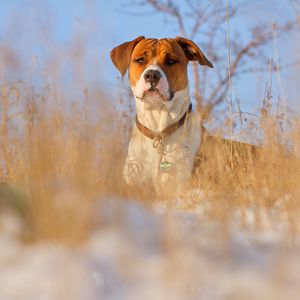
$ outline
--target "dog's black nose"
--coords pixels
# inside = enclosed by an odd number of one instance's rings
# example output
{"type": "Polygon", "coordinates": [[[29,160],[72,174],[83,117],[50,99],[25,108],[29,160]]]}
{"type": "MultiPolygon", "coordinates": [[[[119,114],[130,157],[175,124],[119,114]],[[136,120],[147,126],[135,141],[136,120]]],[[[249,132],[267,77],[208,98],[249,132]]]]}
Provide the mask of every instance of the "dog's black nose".
{"type": "Polygon", "coordinates": [[[161,77],[161,73],[157,70],[148,70],[144,75],[145,82],[155,86],[157,85],[161,77]]]}

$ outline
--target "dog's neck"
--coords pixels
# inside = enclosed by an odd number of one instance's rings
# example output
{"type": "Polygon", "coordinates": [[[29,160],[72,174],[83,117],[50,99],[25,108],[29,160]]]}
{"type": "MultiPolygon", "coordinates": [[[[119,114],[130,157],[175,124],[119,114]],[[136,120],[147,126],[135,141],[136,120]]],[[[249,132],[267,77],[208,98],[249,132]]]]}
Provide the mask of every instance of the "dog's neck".
{"type": "Polygon", "coordinates": [[[189,89],[188,87],[183,90],[176,92],[172,100],[167,102],[163,101],[160,103],[155,103],[147,101],[142,101],[136,98],[136,111],[139,122],[151,130],[155,132],[160,132],[171,125],[179,121],[180,119],[188,109],[191,102],[189,94],[189,89]]]}

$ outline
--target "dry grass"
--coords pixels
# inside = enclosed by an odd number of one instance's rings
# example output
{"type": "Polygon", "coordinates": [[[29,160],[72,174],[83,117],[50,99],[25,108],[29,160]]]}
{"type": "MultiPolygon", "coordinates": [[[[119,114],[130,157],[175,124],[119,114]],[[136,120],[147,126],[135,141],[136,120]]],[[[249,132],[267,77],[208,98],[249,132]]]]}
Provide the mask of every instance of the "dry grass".
{"type": "MultiPolygon", "coordinates": [[[[89,91],[83,88],[81,101],[72,102],[63,87],[53,86],[46,90],[35,91],[33,87],[18,83],[3,83],[1,87],[0,102],[1,107],[0,140],[0,177],[2,182],[0,204],[18,211],[26,221],[27,226],[24,232],[24,238],[31,240],[43,238],[58,240],[73,244],[82,241],[90,231],[94,206],[97,201],[111,197],[132,198],[151,205],[149,198],[153,201],[153,192],[146,189],[138,190],[124,188],[121,176],[132,120],[131,104],[122,112],[113,106],[120,107],[125,104],[116,104],[98,91],[89,91]]],[[[193,187],[202,189],[212,205],[210,212],[213,218],[228,223],[235,212],[240,210],[241,224],[245,224],[243,217],[248,209],[254,209],[257,227],[262,223],[260,211],[267,209],[271,216],[272,209],[277,209],[285,212],[292,232],[299,230],[298,213],[299,209],[300,181],[300,123],[299,119],[285,116],[285,123],[262,108],[255,128],[250,125],[244,137],[249,140],[262,134],[262,145],[258,148],[243,144],[222,140],[223,134],[214,134],[220,138],[205,137],[199,158],[199,165],[195,172],[193,187]]],[[[203,199],[195,197],[186,206],[190,208],[200,205],[203,199]]],[[[132,100],[126,99],[125,105],[132,100]]],[[[276,216],[273,221],[277,223],[276,216]]]]}
{"type": "Polygon", "coordinates": [[[93,117],[88,103],[84,101],[75,105],[62,96],[58,102],[50,95],[47,99],[33,92],[29,92],[29,87],[19,88],[16,84],[8,88],[3,85],[1,97],[3,112],[1,120],[1,158],[2,204],[19,209],[27,221],[28,227],[27,238],[48,238],[76,242],[85,237],[89,229],[93,202],[107,195],[120,194],[121,188],[120,170],[125,151],[122,118],[120,114],[111,111],[108,103],[102,101],[93,107],[93,112],[98,109],[101,113],[97,116],[97,121],[92,121],[93,117]],[[10,115],[11,110],[9,106],[12,89],[17,90],[19,95],[18,108],[23,112],[16,118],[10,115]],[[112,116],[114,116],[114,126],[112,126],[112,116]]]}

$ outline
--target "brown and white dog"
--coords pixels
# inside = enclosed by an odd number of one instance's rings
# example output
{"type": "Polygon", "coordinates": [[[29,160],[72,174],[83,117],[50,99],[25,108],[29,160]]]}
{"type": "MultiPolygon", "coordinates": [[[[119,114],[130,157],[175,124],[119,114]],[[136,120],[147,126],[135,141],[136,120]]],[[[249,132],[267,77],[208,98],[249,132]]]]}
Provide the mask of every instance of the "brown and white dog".
{"type": "Polygon", "coordinates": [[[189,181],[192,171],[194,158],[199,147],[201,138],[201,123],[198,114],[192,111],[188,85],[187,66],[189,61],[197,61],[201,64],[213,68],[212,64],[204,55],[197,45],[190,40],[181,37],[157,39],[140,36],[133,40],[119,45],[111,51],[111,58],[114,64],[124,77],[128,68],[129,78],[136,104],[136,120],[129,146],[123,174],[126,183],[142,186],[149,183],[153,185],[157,193],[161,194],[167,191],[179,192],[184,184],[189,181]]]}

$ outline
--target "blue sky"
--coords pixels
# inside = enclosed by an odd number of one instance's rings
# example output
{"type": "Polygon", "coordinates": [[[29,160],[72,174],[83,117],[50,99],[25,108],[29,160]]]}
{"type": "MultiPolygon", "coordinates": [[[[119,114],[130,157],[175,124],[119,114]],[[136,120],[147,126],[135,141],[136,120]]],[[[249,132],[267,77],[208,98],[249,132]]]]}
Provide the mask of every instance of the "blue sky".
{"type": "MultiPolygon", "coordinates": [[[[0,16],[1,20],[0,37],[2,44],[12,45],[22,57],[23,71],[8,75],[14,77],[20,76],[24,80],[29,79],[33,80],[37,73],[29,70],[39,67],[31,65],[34,58],[42,64],[43,59],[59,55],[60,51],[66,55],[66,49],[74,44],[74,36],[84,36],[83,47],[88,56],[84,70],[88,74],[93,74],[88,76],[85,83],[97,85],[113,96],[117,98],[121,86],[118,73],[110,61],[109,52],[114,46],[134,38],[139,35],[155,37],[175,36],[179,34],[176,25],[159,14],[149,14],[150,10],[146,9],[140,14],[134,14],[124,13],[124,11],[135,12],[134,8],[127,5],[131,0],[96,1],[88,0],[47,0],[43,1],[31,0],[0,0],[0,16]]],[[[231,26],[232,30],[239,28],[244,36],[248,35],[247,30],[252,24],[272,20],[278,21],[290,19],[295,15],[294,7],[286,4],[286,0],[251,1],[234,0],[247,5],[242,14],[231,26]]],[[[253,111],[262,97],[265,82],[270,79],[267,74],[252,74],[235,83],[234,87],[241,99],[242,107],[247,111],[253,111]]],[[[300,70],[293,69],[287,73],[283,72],[282,87],[293,105],[298,97],[297,90],[298,82],[292,82],[290,79],[295,77],[295,72],[300,70]]],[[[291,40],[285,40],[285,47],[279,47],[279,57],[293,55],[299,46],[291,40]]],[[[67,64],[71,69],[71,61],[67,59],[60,61],[60,65],[67,64]]],[[[273,56],[271,47],[270,56],[273,56]]],[[[72,81],[71,77],[65,80],[72,81]]],[[[226,50],[226,45],[221,50],[226,50]]],[[[184,1],[176,1],[180,4],[184,1]]]]}

